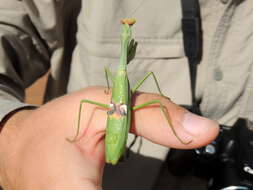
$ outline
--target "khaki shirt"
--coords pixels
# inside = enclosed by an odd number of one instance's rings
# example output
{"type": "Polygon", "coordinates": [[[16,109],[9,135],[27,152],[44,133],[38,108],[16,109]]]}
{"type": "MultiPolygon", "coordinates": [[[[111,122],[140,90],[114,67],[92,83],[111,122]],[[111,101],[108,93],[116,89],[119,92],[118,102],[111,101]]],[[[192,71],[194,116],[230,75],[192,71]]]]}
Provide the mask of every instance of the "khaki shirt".
{"type": "MultiPolygon", "coordinates": [[[[190,105],[191,101],[189,70],[187,60],[184,54],[181,26],[181,9],[180,0],[169,1],[165,0],[113,0],[70,0],[0,0],[0,34],[1,38],[0,55],[0,90],[0,108],[0,119],[11,111],[26,105],[20,102],[24,97],[24,88],[28,86],[50,68],[51,72],[46,93],[46,101],[69,92],[92,85],[105,85],[104,67],[108,66],[114,72],[119,63],[120,43],[119,39],[121,27],[119,22],[121,18],[130,17],[136,18],[137,22],[132,28],[133,36],[138,43],[135,59],[129,64],[128,71],[131,85],[133,85],[149,71],[153,71],[156,75],[163,93],[177,103],[190,105]],[[78,29],[76,34],[76,24],[78,29]]],[[[240,116],[253,121],[253,77],[252,73],[253,58],[252,54],[253,46],[253,0],[200,0],[203,32],[203,56],[198,68],[196,93],[198,99],[201,99],[201,110],[204,116],[217,120],[220,124],[232,125],[240,116]]],[[[161,147],[145,141],[143,146],[149,147],[142,151],[142,155],[162,159],[166,157],[167,149],[161,147]]],[[[154,82],[150,77],[139,90],[153,92],[158,92],[154,82]]],[[[155,177],[150,177],[153,179],[144,180],[148,187],[141,185],[139,189],[149,189],[155,177]]],[[[154,173],[158,173],[153,166],[154,173]]],[[[137,166],[133,165],[133,169],[137,166]]]]}

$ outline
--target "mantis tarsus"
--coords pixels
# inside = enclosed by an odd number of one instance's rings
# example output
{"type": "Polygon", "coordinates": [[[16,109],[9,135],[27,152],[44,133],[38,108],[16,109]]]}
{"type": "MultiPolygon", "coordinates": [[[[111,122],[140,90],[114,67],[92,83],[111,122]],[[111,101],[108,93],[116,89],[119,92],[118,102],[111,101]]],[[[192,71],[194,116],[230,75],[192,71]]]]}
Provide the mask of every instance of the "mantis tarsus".
{"type": "Polygon", "coordinates": [[[131,90],[129,83],[127,72],[127,65],[134,56],[137,44],[132,38],[131,30],[131,26],[135,23],[135,19],[122,19],[121,47],[120,62],[118,69],[114,76],[107,67],[105,69],[108,91],[109,89],[109,78],[112,82],[112,94],[111,101],[109,105],[85,99],[81,100],[79,109],[77,130],[74,139],[68,141],[72,142],[76,141],[79,134],[80,127],[80,123],[82,111],[82,107],[84,103],[94,104],[95,105],[104,108],[108,110],[107,115],[107,123],[105,141],[105,151],[106,163],[117,164],[119,160],[124,154],[126,149],[126,145],[128,134],[130,129],[131,121],[131,112],[151,105],[158,104],[161,110],[173,132],[176,137],[180,142],[184,144],[188,144],[190,142],[184,142],[177,134],[172,124],[166,108],[160,100],[154,100],[147,102],[143,104],[132,107],[131,104],[131,97],[148,77],[152,76],[156,84],[158,90],[161,96],[163,95],[158,84],[158,82],[153,72],[148,72],[142,80],[140,80],[131,90]]]}

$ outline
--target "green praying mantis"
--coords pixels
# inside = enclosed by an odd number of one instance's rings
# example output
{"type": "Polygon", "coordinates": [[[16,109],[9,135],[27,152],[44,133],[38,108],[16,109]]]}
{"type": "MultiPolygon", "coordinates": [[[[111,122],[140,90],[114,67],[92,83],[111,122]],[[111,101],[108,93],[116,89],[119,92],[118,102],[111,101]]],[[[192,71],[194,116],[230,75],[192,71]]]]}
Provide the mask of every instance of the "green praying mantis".
{"type": "Polygon", "coordinates": [[[118,69],[114,76],[109,69],[105,67],[105,71],[107,82],[107,86],[109,91],[109,78],[112,82],[112,95],[110,104],[106,104],[85,99],[81,100],[79,109],[78,118],[78,124],[76,134],[74,138],[68,141],[75,142],[77,139],[79,134],[81,117],[83,106],[86,103],[91,104],[107,109],[107,120],[105,140],[105,158],[106,162],[115,165],[125,153],[127,140],[131,124],[131,112],[152,105],[158,104],[169,125],[171,128],[173,133],[180,142],[184,144],[189,144],[189,142],[184,142],[177,134],[172,124],[166,108],[160,100],[153,100],[140,105],[132,106],[131,101],[132,96],[148,77],[152,76],[154,80],[160,95],[163,96],[163,95],[158,84],[158,82],[153,72],[148,72],[131,90],[130,86],[127,73],[127,65],[131,60],[134,56],[136,49],[137,44],[132,38],[131,26],[135,23],[135,19],[127,19],[122,19],[121,45],[120,62],[118,69]]]}

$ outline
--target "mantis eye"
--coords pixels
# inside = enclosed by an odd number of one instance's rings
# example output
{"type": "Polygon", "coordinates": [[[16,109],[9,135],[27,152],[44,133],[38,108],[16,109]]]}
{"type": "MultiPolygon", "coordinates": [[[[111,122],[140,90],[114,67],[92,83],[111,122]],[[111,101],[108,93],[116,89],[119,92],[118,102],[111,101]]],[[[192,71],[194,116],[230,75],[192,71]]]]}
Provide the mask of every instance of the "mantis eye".
{"type": "Polygon", "coordinates": [[[127,115],[127,105],[123,104],[125,105],[120,105],[119,109],[120,111],[120,115],[125,116],[127,115]]]}

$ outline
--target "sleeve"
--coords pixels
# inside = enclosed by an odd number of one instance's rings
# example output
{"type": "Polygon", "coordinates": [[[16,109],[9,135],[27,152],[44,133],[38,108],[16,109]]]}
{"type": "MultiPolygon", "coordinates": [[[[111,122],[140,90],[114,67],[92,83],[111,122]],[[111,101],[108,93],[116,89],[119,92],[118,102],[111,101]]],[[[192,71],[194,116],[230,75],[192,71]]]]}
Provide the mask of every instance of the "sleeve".
{"type": "Polygon", "coordinates": [[[41,76],[46,73],[50,66],[50,48],[40,34],[31,20],[23,1],[13,0],[0,0],[0,122],[12,111],[25,107],[30,107],[32,106],[24,103],[25,92],[24,89],[30,85],[41,76]]]}

